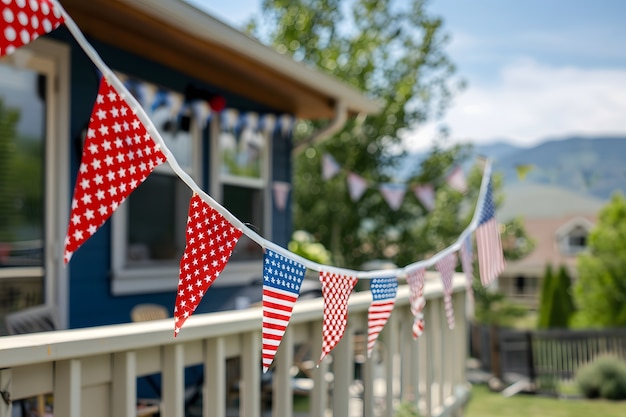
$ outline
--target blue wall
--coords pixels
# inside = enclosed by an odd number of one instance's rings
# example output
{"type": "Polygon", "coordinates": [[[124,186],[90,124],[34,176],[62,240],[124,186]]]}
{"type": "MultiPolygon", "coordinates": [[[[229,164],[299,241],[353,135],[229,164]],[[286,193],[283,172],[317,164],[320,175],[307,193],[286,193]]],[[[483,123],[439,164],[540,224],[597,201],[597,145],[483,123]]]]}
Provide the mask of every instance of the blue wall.
{"type": "MultiPolygon", "coordinates": [[[[69,327],[74,328],[129,322],[132,307],[140,303],[156,303],[164,306],[172,312],[176,296],[176,291],[127,296],[114,296],[111,292],[111,249],[111,228],[109,220],[75,253],[69,265],[69,327]]],[[[273,112],[276,111],[183,75],[179,72],[96,41],[89,40],[110,68],[158,85],[182,92],[190,82],[199,87],[208,89],[224,96],[229,106],[244,111],[273,112]]],[[[95,67],[73,40],[65,28],[60,28],[51,36],[71,45],[71,143],[70,151],[71,169],[71,181],[70,190],[73,190],[80,157],[80,134],[88,122],[98,89],[99,75],[95,67]]],[[[290,140],[276,136],[274,140],[273,175],[276,180],[291,181],[290,140]]],[[[216,311],[233,294],[240,289],[233,287],[211,287],[197,309],[197,313],[216,311]]],[[[273,241],[286,248],[291,232],[290,205],[283,213],[273,209],[273,241]]],[[[208,185],[209,170],[205,168],[203,182],[208,185]]],[[[208,147],[204,148],[205,166],[208,166],[208,147]]],[[[171,276],[174,282],[178,281],[178,276],[171,276]]]]}

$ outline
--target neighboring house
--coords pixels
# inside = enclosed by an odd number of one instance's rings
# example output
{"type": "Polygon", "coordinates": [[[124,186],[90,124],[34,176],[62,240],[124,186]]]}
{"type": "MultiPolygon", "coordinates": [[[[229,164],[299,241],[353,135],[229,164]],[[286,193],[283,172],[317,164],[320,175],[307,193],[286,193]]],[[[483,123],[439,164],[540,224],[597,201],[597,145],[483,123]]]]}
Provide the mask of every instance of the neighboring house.
{"type": "Polygon", "coordinates": [[[523,303],[531,308],[537,308],[542,281],[547,264],[551,264],[556,273],[561,265],[566,266],[571,277],[575,279],[577,275],[576,262],[577,255],[586,249],[588,235],[595,224],[599,210],[605,205],[604,201],[556,187],[532,184],[525,184],[505,188],[505,200],[502,207],[498,209],[498,218],[502,223],[517,217],[522,219],[527,234],[535,243],[535,248],[529,255],[520,260],[507,262],[506,270],[501,274],[498,284],[500,290],[513,300],[523,303]]]}
{"type": "MultiPolygon", "coordinates": [[[[191,192],[166,164],[157,168],[65,266],[62,254],[70,203],[87,125],[99,85],[99,73],[64,25],[0,60],[0,276],[0,323],[5,315],[33,305],[47,304],[57,308],[61,327],[70,328],[129,322],[131,308],[140,303],[158,303],[172,311],[178,282],[178,265],[185,243],[185,224],[191,192]]],[[[272,195],[273,182],[291,182],[292,166],[291,128],[295,119],[328,120],[331,129],[337,129],[348,116],[378,112],[378,105],[344,84],[276,52],[184,2],[177,0],[62,0],[63,6],[107,65],[117,73],[144,108],[184,169],[202,188],[244,222],[250,223],[264,237],[285,247],[291,235],[290,203],[284,208],[277,207],[272,195]],[[236,167],[227,161],[245,156],[245,165],[236,167]],[[188,107],[192,100],[204,101],[201,107],[188,107]],[[227,109],[217,113],[224,100],[227,109]],[[208,110],[208,101],[216,108],[208,110]]],[[[224,272],[207,293],[197,312],[216,311],[242,286],[262,276],[261,249],[247,238],[241,240],[224,272]]]]}

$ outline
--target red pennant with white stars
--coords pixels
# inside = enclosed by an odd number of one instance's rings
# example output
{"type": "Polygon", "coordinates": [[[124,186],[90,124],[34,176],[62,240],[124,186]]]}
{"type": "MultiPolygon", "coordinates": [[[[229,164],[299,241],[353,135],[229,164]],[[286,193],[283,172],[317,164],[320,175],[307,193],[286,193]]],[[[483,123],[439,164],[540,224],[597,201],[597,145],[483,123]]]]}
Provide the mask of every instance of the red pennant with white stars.
{"type": "Polygon", "coordinates": [[[111,215],[124,200],[147,178],[154,168],[164,162],[166,158],[129,106],[106,80],[102,77],[97,97],[90,120],[74,191],[69,225],[65,243],[64,259],[66,264],[70,260],[73,254],[111,215]]]}
{"type": "Polygon", "coordinates": [[[323,340],[321,356],[319,362],[333,349],[343,336],[347,325],[348,304],[348,298],[357,282],[357,278],[353,277],[340,275],[325,271],[321,271],[319,279],[322,285],[322,290],[324,302],[323,323],[323,340]]]}
{"type": "Polygon", "coordinates": [[[178,289],[174,311],[175,325],[175,337],[179,332],[185,321],[195,310],[206,292],[225,267],[238,241],[242,234],[241,230],[235,227],[218,212],[201,199],[198,194],[194,194],[191,198],[187,222],[185,250],[180,262],[178,289]]]}
{"type": "Polygon", "coordinates": [[[0,3],[0,57],[11,53],[16,49],[29,43],[42,35],[50,32],[55,29],[63,23],[64,19],[59,9],[49,0],[2,0],[0,3]]]}

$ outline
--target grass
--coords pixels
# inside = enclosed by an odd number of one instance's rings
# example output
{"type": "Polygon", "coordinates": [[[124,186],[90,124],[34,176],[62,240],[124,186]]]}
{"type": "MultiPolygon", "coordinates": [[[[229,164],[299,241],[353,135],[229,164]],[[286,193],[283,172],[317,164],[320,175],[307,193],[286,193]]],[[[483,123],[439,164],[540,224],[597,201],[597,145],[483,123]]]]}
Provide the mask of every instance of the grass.
{"type": "Polygon", "coordinates": [[[563,417],[584,417],[591,416],[614,417],[624,417],[626,408],[626,401],[618,401],[614,402],[602,400],[570,399],[561,399],[523,394],[519,394],[510,398],[506,398],[499,393],[492,393],[486,386],[478,385],[472,389],[472,396],[465,413],[465,417],[532,417],[536,416],[563,417]]]}

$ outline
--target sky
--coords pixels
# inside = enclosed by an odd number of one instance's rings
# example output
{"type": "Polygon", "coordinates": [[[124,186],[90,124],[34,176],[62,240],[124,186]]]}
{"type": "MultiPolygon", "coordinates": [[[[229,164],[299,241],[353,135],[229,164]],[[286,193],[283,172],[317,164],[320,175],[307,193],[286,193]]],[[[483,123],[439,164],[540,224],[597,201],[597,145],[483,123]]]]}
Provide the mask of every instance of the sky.
{"type": "MultiPolygon", "coordinates": [[[[452,38],[446,49],[457,70],[457,75],[468,83],[468,88],[456,95],[442,120],[425,124],[407,134],[407,146],[412,150],[424,150],[431,145],[439,124],[444,123],[450,131],[449,142],[483,144],[503,140],[521,146],[530,146],[548,139],[558,139],[573,135],[592,136],[626,136],[626,12],[626,0],[429,0],[426,10],[443,18],[445,31],[452,38]]],[[[260,14],[260,0],[240,0],[233,2],[210,0],[187,0],[205,6],[209,13],[235,27],[239,27],[252,16],[260,14]]]]}

